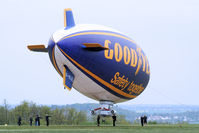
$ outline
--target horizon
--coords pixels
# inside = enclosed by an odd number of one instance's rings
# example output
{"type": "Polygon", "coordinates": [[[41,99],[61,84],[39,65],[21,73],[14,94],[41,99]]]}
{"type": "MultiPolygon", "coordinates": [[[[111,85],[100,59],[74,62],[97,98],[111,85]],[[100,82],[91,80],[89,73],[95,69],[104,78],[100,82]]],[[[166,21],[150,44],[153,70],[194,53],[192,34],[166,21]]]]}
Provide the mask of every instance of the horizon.
{"type": "MultiPolygon", "coordinates": [[[[125,101],[124,103],[117,103],[113,105],[117,107],[122,106],[147,106],[145,107],[150,106],[174,106],[178,107],[176,106],[182,106],[180,107],[185,106],[194,106],[199,107],[199,103],[198,105],[194,104],[138,104],[134,103],[136,104],[132,104],[126,103],[125,105],[125,101]]],[[[23,103],[24,102],[32,103],[37,105],[48,106],[55,106],[53,105],[58,106],[63,106],[77,104],[100,104],[97,102],[89,102],[85,103],[87,102],[83,103],[70,103],[66,104],[68,103],[64,104],[43,104],[37,103],[33,101],[24,100],[16,104],[10,104],[9,101],[6,100],[6,104],[13,106],[17,106],[23,103]]],[[[4,102],[0,102],[0,106],[3,106],[5,103],[4,102]]]]}

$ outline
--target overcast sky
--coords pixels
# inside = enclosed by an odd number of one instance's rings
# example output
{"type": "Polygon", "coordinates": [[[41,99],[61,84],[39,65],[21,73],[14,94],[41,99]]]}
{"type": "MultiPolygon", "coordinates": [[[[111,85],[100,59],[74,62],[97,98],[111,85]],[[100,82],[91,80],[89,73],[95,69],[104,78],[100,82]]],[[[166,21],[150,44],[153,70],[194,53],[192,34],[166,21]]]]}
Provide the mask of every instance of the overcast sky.
{"type": "Polygon", "coordinates": [[[108,26],[118,30],[135,40],[140,47],[144,50],[149,60],[151,71],[150,81],[144,92],[136,98],[121,104],[175,104],[199,105],[199,55],[198,51],[199,47],[199,0],[106,0],[5,0],[0,2],[0,36],[1,40],[0,63],[0,104],[3,104],[3,99],[7,99],[9,104],[18,104],[24,100],[32,101],[38,104],[55,104],[90,103],[97,102],[77,92],[74,88],[70,91],[63,89],[62,79],[53,67],[50,61],[48,54],[31,52],[25,47],[29,44],[47,44],[52,33],[59,29],[64,27],[63,9],[68,8],[72,8],[74,17],[76,24],[96,24],[108,26]]]}

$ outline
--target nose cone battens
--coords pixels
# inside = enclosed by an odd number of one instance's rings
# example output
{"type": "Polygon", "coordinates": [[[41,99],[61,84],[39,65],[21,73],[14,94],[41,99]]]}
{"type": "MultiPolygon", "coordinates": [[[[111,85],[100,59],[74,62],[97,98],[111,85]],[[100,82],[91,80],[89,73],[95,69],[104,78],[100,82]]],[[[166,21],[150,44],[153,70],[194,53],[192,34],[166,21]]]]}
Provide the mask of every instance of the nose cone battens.
{"type": "Polygon", "coordinates": [[[75,26],[75,24],[72,11],[70,8],[68,8],[64,10],[64,24],[65,30],[74,26],[75,26]]]}

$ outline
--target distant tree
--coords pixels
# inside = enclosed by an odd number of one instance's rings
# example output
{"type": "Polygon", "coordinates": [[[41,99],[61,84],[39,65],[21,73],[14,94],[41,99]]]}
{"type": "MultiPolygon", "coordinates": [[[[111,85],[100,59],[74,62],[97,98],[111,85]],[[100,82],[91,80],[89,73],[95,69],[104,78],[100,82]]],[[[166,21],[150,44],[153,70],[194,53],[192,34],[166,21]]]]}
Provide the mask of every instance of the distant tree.
{"type": "Polygon", "coordinates": [[[15,121],[17,121],[18,117],[21,116],[22,120],[22,124],[27,124],[29,119],[30,113],[29,107],[29,103],[25,101],[23,101],[21,105],[20,103],[20,105],[15,107],[13,111],[13,112],[15,115],[15,121]]]}
{"type": "Polygon", "coordinates": [[[4,99],[4,103],[5,115],[5,124],[9,124],[8,113],[9,113],[8,106],[6,99],[4,99]]]}
{"type": "Polygon", "coordinates": [[[155,121],[148,121],[148,124],[157,124],[159,122],[155,121]]]}
{"type": "Polygon", "coordinates": [[[47,106],[42,106],[40,109],[40,114],[41,116],[45,116],[46,114],[51,115],[51,108],[47,106]]]}
{"type": "Polygon", "coordinates": [[[5,107],[1,106],[0,107],[0,125],[4,125],[6,123],[6,119],[5,114],[6,110],[5,107]]]}
{"type": "Polygon", "coordinates": [[[30,104],[29,102],[29,108],[30,114],[29,115],[33,117],[34,117],[38,114],[39,114],[40,109],[39,108],[35,103],[31,102],[30,104]]]}
{"type": "Polygon", "coordinates": [[[67,124],[70,125],[74,125],[76,123],[77,113],[78,115],[77,111],[73,108],[68,108],[67,111],[66,117],[67,121],[67,124]]]}
{"type": "Polygon", "coordinates": [[[130,121],[127,121],[125,115],[118,115],[117,118],[117,124],[123,125],[127,125],[131,124],[130,121]]]}
{"type": "Polygon", "coordinates": [[[64,114],[65,110],[66,109],[61,108],[63,109],[55,108],[57,109],[52,110],[51,115],[52,113],[51,123],[57,125],[62,125],[66,123],[66,118],[64,114]]]}
{"type": "Polygon", "coordinates": [[[78,125],[86,121],[87,121],[87,117],[86,112],[82,111],[81,111],[77,113],[76,122],[75,124],[78,125]]]}

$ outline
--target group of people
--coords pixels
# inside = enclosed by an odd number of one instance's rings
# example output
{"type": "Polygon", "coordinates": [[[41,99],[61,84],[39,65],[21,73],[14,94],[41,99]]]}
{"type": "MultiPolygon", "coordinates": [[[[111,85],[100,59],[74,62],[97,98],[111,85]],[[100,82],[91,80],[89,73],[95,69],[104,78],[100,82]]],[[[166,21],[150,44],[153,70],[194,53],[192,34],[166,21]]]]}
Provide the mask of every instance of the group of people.
{"type": "MultiPolygon", "coordinates": [[[[147,116],[141,116],[140,118],[141,122],[141,126],[145,126],[143,125],[147,124],[147,116]]],[[[40,119],[41,119],[43,118],[38,115],[36,115],[35,120],[35,126],[40,126],[40,119]]],[[[49,126],[49,117],[52,117],[50,116],[47,114],[46,114],[45,118],[46,122],[46,126],[49,126]]],[[[113,126],[115,126],[116,118],[116,116],[114,115],[112,116],[113,122],[113,126]]],[[[18,118],[18,125],[21,126],[21,122],[22,120],[20,115],[18,118]]],[[[100,126],[100,115],[98,115],[97,120],[97,125],[100,126]]],[[[31,118],[30,116],[29,123],[30,121],[30,126],[32,126],[33,120],[32,116],[31,118]]]]}
{"type": "MultiPolygon", "coordinates": [[[[116,115],[114,115],[112,116],[113,122],[113,126],[115,126],[116,119],[116,115]]],[[[100,126],[100,115],[98,115],[97,118],[97,126],[100,126]]]]}
{"type": "MultiPolygon", "coordinates": [[[[141,116],[140,118],[141,122],[141,126],[145,126],[143,125],[147,124],[147,116],[143,115],[145,116],[141,116]]],[[[97,126],[100,126],[100,115],[98,115],[97,118],[97,126]]],[[[116,118],[116,116],[114,115],[112,116],[113,122],[113,126],[115,126],[116,118]]]]}
{"type": "MultiPolygon", "coordinates": [[[[40,119],[41,119],[43,118],[38,115],[36,115],[35,120],[35,126],[40,126],[40,119]]],[[[49,126],[49,117],[52,117],[50,115],[46,114],[45,118],[46,122],[46,126],[49,126]]],[[[21,122],[22,120],[20,115],[18,118],[18,123],[17,121],[19,127],[20,125],[21,127],[21,122]]],[[[29,121],[30,126],[32,126],[33,121],[33,117],[31,117],[30,116],[29,121]]]]}
{"type": "Polygon", "coordinates": [[[147,116],[141,116],[140,121],[141,119],[141,124],[143,127],[146,123],[147,125],[147,116]]]}

